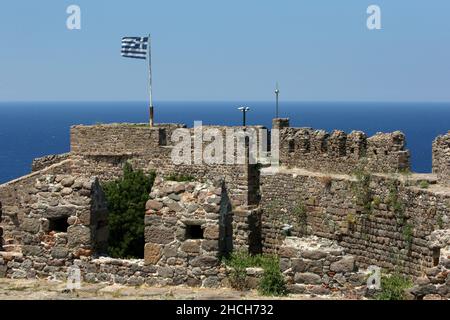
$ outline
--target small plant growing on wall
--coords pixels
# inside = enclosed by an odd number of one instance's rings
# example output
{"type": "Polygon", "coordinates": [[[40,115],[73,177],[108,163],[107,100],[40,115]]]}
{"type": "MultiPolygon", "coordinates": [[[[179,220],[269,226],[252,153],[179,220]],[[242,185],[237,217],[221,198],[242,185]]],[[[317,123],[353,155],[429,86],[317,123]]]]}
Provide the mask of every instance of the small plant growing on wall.
{"type": "Polygon", "coordinates": [[[420,188],[424,189],[428,189],[429,185],[429,182],[425,180],[421,180],[423,181],[420,181],[419,186],[420,188]]]}
{"type": "Polygon", "coordinates": [[[357,205],[362,207],[362,214],[368,217],[371,213],[373,208],[372,207],[373,196],[370,188],[371,178],[371,174],[367,172],[361,167],[354,171],[354,175],[356,180],[352,185],[352,189],[356,204],[357,205]]]}
{"type": "Polygon", "coordinates": [[[411,250],[413,239],[414,234],[414,230],[412,225],[408,223],[407,223],[403,226],[402,231],[403,237],[406,244],[406,246],[407,250],[411,250]]]}
{"type": "Polygon", "coordinates": [[[261,295],[268,296],[283,296],[287,294],[286,284],[282,273],[280,269],[280,262],[278,257],[272,256],[264,256],[263,259],[262,266],[264,273],[259,285],[258,290],[261,295]]]}
{"type": "Polygon", "coordinates": [[[374,196],[372,202],[372,208],[378,208],[380,206],[381,202],[381,198],[378,196],[374,196]]]}
{"type": "Polygon", "coordinates": [[[167,175],[166,180],[170,181],[181,182],[189,182],[194,180],[194,178],[192,176],[179,174],[172,174],[168,176],[167,175]]]}
{"type": "Polygon", "coordinates": [[[381,290],[378,294],[374,295],[377,300],[405,300],[406,297],[405,292],[408,288],[411,288],[413,284],[411,280],[407,277],[400,274],[400,273],[396,272],[392,274],[387,274],[383,272],[381,275],[381,290]]]}
{"type": "Polygon", "coordinates": [[[261,295],[270,296],[282,296],[287,294],[285,281],[280,269],[278,257],[269,255],[251,255],[244,251],[232,252],[229,257],[224,260],[226,265],[232,268],[232,270],[229,276],[230,283],[232,287],[238,290],[244,290],[248,289],[247,278],[246,268],[257,267],[262,268],[264,272],[259,284],[258,290],[261,295]]]}
{"type": "Polygon", "coordinates": [[[443,229],[444,227],[444,221],[442,212],[439,212],[436,216],[436,225],[437,225],[439,229],[443,229]]]}
{"type": "Polygon", "coordinates": [[[356,216],[352,213],[348,213],[346,217],[346,220],[349,232],[350,231],[354,231],[356,227],[357,221],[357,220],[356,216]]]}
{"type": "Polygon", "coordinates": [[[293,212],[297,219],[299,226],[300,231],[302,235],[306,236],[307,234],[307,211],[305,206],[303,202],[301,201],[299,202],[298,202],[294,208],[293,212]]]}
{"type": "Polygon", "coordinates": [[[118,258],[142,258],[145,244],[144,237],[144,219],[145,205],[154,181],[155,174],[145,175],[142,170],[134,171],[130,163],[126,163],[123,169],[123,177],[111,182],[104,183],[103,188],[106,197],[109,212],[108,217],[109,236],[108,243],[108,254],[113,257],[118,258]]]}
{"type": "Polygon", "coordinates": [[[414,229],[412,224],[408,223],[407,217],[405,213],[406,209],[404,204],[402,200],[399,195],[398,186],[393,179],[389,186],[389,190],[388,203],[391,209],[394,213],[396,218],[397,227],[400,228],[403,236],[403,238],[406,244],[406,249],[409,251],[411,248],[413,240],[414,229]]]}
{"type": "Polygon", "coordinates": [[[355,201],[357,207],[357,211],[359,214],[359,218],[354,217],[355,222],[348,221],[349,230],[354,230],[357,219],[361,222],[361,231],[363,239],[368,240],[369,219],[371,217],[374,205],[374,197],[370,185],[372,178],[371,174],[365,170],[365,161],[363,161],[354,172],[355,180],[352,185],[352,189],[355,201]]]}

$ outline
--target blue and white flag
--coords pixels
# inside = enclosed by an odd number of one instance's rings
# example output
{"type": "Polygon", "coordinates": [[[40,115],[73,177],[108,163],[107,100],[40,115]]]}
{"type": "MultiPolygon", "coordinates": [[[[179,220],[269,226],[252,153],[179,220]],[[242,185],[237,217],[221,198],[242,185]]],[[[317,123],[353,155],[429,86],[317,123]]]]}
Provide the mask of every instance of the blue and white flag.
{"type": "Polygon", "coordinates": [[[147,37],[123,37],[122,40],[121,54],[124,58],[125,57],[140,59],[146,59],[147,55],[148,44],[149,38],[147,37]]]}

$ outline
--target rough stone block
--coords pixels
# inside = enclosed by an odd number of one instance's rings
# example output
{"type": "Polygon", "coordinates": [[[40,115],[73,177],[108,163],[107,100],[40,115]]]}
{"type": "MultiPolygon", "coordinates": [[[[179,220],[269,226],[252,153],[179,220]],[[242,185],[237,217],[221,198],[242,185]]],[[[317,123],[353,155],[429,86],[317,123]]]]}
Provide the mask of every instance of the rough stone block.
{"type": "Polygon", "coordinates": [[[204,238],[207,239],[212,239],[214,240],[219,239],[219,226],[217,225],[209,225],[204,228],[204,238]]]}
{"type": "Polygon", "coordinates": [[[327,255],[327,253],[323,251],[317,250],[306,250],[301,253],[301,256],[304,258],[313,260],[317,260],[325,258],[327,255]]]}
{"type": "Polygon", "coordinates": [[[160,202],[155,200],[148,200],[146,203],[146,210],[153,210],[158,211],[163,208],[163,203],[160,202]]]}
{"type": "Polygon", "coordinates": [[[149,242],[159,244],[167,244],[173,241],[174,241],[174,231],[168,228],[161,226],[150,226],[145,228],[145,242],[147,243],[149,242]]]}
{"type": "Polygon", "coordinates": [[[87,246],[91,245],[91,230],[89,227],[82,225],[73,225],[68,227],[67,231],[68,243],[69,247],[75,247],[81,245],[87,246]]]}
{"type": "Polygon", "coordinates": [[[52,257],[56,259],[63,259],[67,257],[69,253],[68,249],[64,247],[54,247],[51,252],[52,257]]]}
{"type": "Polygon", "coordinates": [[[146,243],[144,249],[144,258],[145,264],[150,265],[152,265],[157,264],[161,257],[161,246],[158,244],[150,243],[146,243]]]}
{"type": "Polygon", "coordinates": [[[200,251],[200,240],[186,240],[186,241],[182,243],[180,247],[181,251],[188,253],[199,253],[200,251]]]}
{"type": "Polygon", "coordinates": [[[218,251],[219,249],[219,244],[218,240],[203,240],[201,246],[203,250],[208,251],[218,251]]]}
{"type": "Polygon", "coordinates": [[[38,233],[40,229],[40,224],[41,226],[40,220],[37,218],[24,218],[21,224],[22,231],[23,230],[32,233],[38,233]]]}
{"type": "Polygon", "coordinates": [[[352,256],[345,256],[340,260],[336,262],[333,262],[330,266],[330,270],[333,272],[353,272],[355,269],[355,258],[352,256]]]}
{"type": "Polygon", "coordinates": [[[170,211],[177,212],[181,212],[183,208],[182,208],[178,202],[169,202],[168,204],[167,202],[167,207],[168,207],[170,211]]]}
{"type": "Polygon", "coordinates": [[[42,256],[43,254],[43,249],[41,246],[33,245],[23,245],[22,248],[22,252],[24,256],[42,256]]]}
{"type": "Polygon", "coordinates": [[[191,266],[196,267],[212,267],[217,265],[219,261],[217,257],[209,256],[200,256],[195,258],[190,261],[191,266]]]}
{"type": "Polygon", "coordinates": [[[312,273],[296,273],[294,277],[294,279],[295,283],[312,284],[321,284],[322,280],[320,276],[316,274],[312,273]]]}

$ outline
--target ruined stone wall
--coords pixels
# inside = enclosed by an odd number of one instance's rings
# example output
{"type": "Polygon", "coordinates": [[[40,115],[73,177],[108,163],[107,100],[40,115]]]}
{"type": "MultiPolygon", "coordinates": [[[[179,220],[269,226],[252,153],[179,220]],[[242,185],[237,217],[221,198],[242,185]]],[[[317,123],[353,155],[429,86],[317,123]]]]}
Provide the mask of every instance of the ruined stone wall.
{"type": "Polygon", "coordinates": [[[172,275],[172,284],[187,284],[193,286],[207,285],[204,283],[214,283],[218,284],[225,278],[225,274],[220,265],[220,257],[232,250],[232,232],[230,222],[228,218],[230,207],[224,194],[223,183],[220,179],[213,183],[183,182],[165,181],[161,178],[156,178],[149,200],[146,205],[145,226],[145,263],[156,267],[159,272],[172,275]]]}
{"type": "Polygon", "coordinates": [[[38,176],[29,192],[29,201],[24,204],[16,218],[17,219],[14,231],[14,239],[5,238],[7,243],[0,254],[5,268],[3,276],[18,278],[29,278],[55,276],[60,272],[65,273],[72,260],[104,252],[107,247],[108,230],[107,223],[107,212],[105,200],[97,179],[92,179],[67,175],[55,175],[50,174],[38,176]]]}
{"type": "Polygon", "coordinates": [[[315,294],[322,295],[338,291],[350,293],[346,291],[354,290],[361,296],[365,294],[367,273],[363,271],[359,271],[355,263],[355,257],[346,253],[346,250],[335,241],[314,236],[309,236],[304,238],[288,237],[284,240],[279,250],[281,271],[284,273],[287,283],[290,292],[315,294]]]}
{"type": "Polygon", "coordinates": [[[69,153],[66,153],[62,154],[50,155],[34,159],[33,159],[32,163],[32,167],[31,171],[34,172],[39,171],[48,167],[52,165],[57,164],[65,160],[69,159],[70,155],[69,153]]]}
{"type": "Polygon", "coordinates": [[[96,179],[82,178],[73,177],[68,175],[41,175],[35,181],[34,185],[29,191],[29,201],[25,204],[22,212],[18,217],[18,227],[15,231],[16,237],[19,243],[18,249],[26,255],[38,256],[42,258],[55,259],[65,259],[71,254],[76,256],[89,255],[95,251],[104,253],[107,243],[107,213],[103,194],[96,179]]]}
{"type": "MultiPolygon", "coordinates": [[[[172,132],[182,125],[162,125],[152,128],[143,126],[123,125],[76,126],[71,128],[71,157],[73,161],[72,172],[77,175],[96,176],[101,180],[110,180],[121,176],[123,164],[130,162],[135,169],[141,169],[146,172],[155,171],[162,176],[177,175],[186,175],[202,181],[219,177],[225,180],[229,191],[229,195],[234,206],[254,204],[259,200],[257,192],[259,188],[259,172],[256,164],[243,163],[229,164],[207,164],[203,162],[196,164],[194,160],[194,151],[192,150],[191,164],[174,164],[171,157],[174,142],[170,138],[172,132]]],[[[203,129],[214,128],[220,131],[225,136],[226,130],[243,129],[243,127],[228,127],[207,126],[203,129]]],[[[194,128],[187,129],[192,138],[192,146],[194,145],[193,136],[194,128]]],[[[209,142],[203,142],[204,147],[209,142]]],[[[234,151],[238,145],[236,141],[234,151]]]]}
{"type": "Polygon", "coordinates": [[[442,299],[440,298],[450,299],[450,229],[444,230],[436,230],[428,236],[429,246],[433,251],[433,259],[435,262],[433,267],[426,269],[423,275],[415,280],[414,286],[408,291],[417,299],[442,299]]]}
{"type": "Polygon", "coordinates": [[[245,210],[238,210],[231,211],[230,218],[232,222],[233,236],[233,249],[239,251],[243,251],[248,252],[252,254],[257,254],[262,253],[261,224],[261,210],[257,209],[245,210]]]}
{"type": "Polygon", "coordinates": [[[365,185],[353,177],[344,175],[328,175],[297,169],[282,169],[278,174],[268,175],[263,168],[261,189],[262,227],[263,249],[267,252],[277,252],[288,231],[294,236],[315,235],[329,239],[335,239],[351,254],[356,255],[359,267],[375,265],[392,270],[396,265],[407,274],[418,275],[426,268],[433,265],[432,252],[425,237],[436,229],[445,229],[450,227],[450,190],[438,185],[430,185],[427,190],[413,185],[409,187],[405,177],[401,176],[397,179],[381,175],[372,176],[369,184],[365,185]]]}
{"type": "Polygon", "coordinates": [[[445,135],[438,136],[433,143],[432,153],[433,155],[433,173],[437,174],[438,179],[441,184],[448,186],[450,186],[450,132],[445,135]]]}
{"type": "Polygon", "coordinates": [[[45,175],[70,174],[72,165],[71,160],[63,160],[62,162],[52,165],[44,169],[16,179],[4,184],[0,185],[0,201],[3,207],[3,218],[0,224],[4,231],[4,238],[8,245],[14,246],[17,243],[21,243],[20,228],[20,224],[24,216],[30,213],[30,204],[36,180],[45,175]]]}
{"type": "Polygon", "coordinates": [[[310,128],[284,128],[280,130],[280,164],[290,167],[301,168],[307,169],[313,171],[336,173],[352,173],[355,169],[363,161],[366,169],[375,172],[396,172],[409,170],[409,151],[405,150],[405,137],[401,132],[387,133],[379,133],[369,138],[362,132],[358,131],[354,131],[349,134],[336,130],[331,133],[321,130],[314,130],[310,128]]]}
{"type": "Polygon", "coordinates": [[[103,244],[99,239],[106,239],[101,227],[105,226],[103,200],[98,188],[98,180],[85,180],[68,176],[53,176],[49,175],[37,180],[34,193],[32,197],[36,202],[31,205],[34,209],[22,224],[21,229],[25,243],[22,252],[0,252],[0,276],[15,278],[51,277],[63,280],[67,278],[70,268],[76,267],[80,269],[82,282],[104,282],[134,285],[182,285],[212,287],[228,286],[228,269],[220,262],[220,257],[243,244],[251,243],[252,226],[247,225],[255,213],[251,211],[243,213],[235,220],[224,183],[221,179],[205,182],[183,182],[169,181],[157,176],[146,206],[145,219],[145,236],[144,259],[115,259],[107,257],[98,257],[99,247],[103,244]],[[49,232],[49,219],[55,217],[65,217],[69,225],[66,232],[49,232]]]}

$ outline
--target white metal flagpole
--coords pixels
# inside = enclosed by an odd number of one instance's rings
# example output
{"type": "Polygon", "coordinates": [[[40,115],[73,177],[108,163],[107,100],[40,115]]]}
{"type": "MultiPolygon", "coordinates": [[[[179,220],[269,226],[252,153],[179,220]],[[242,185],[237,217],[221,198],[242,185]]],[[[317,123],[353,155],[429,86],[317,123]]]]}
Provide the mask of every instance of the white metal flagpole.
{"type": "Polygon", "coordinates": [[[149,72],[149,89],[150,109],[150,126],[154,126],[154,110],[152,98],[152,76],[151,57],[151,37],[149,33],[148,38],[148,52],[149,72]]]}

